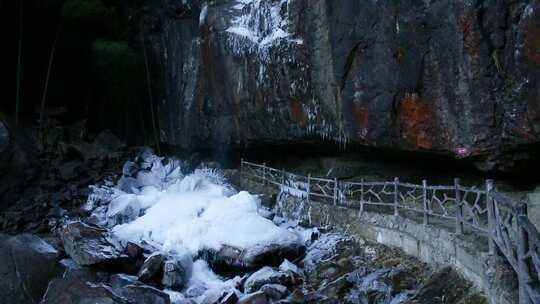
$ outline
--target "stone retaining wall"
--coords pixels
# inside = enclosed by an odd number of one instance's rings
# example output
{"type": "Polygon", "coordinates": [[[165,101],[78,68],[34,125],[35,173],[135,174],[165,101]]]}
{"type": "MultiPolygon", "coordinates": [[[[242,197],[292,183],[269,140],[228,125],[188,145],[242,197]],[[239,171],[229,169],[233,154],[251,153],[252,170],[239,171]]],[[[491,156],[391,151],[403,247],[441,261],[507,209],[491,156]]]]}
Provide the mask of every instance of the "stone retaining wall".
{"type": "MultiPolygon", "coordinates": [[[[280,193],[275,207],[278,214],[290,218],[297,219],[309,225],[318,226],[330,226],[341,231],[392,247],[400,248],[406,253],[415,257],[437,268],[446,265],[451,265],[478,288],[485,293],[491,304],[513,304],[518,302],[518,286],[514,271],[506,264],[504,259],[497,256],[490,256],[486,247],[487,241],[479,239],[474,239],[471,235],[458,236],[446,229],[432,225],[425,226],[412,220],[404,217],[364,211],[362,214],[357,210],[307,200],[280,193]]],[[[244,182],[244,189],[270,197],[278,192],[273,188],[262,186],[256,183],[244,182]]]]}

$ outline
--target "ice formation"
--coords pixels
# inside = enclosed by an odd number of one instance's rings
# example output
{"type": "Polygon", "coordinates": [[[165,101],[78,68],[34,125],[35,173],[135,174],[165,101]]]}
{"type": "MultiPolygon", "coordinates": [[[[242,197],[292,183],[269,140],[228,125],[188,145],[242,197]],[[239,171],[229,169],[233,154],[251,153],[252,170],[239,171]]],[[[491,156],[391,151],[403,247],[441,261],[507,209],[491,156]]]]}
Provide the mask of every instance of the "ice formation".
{"type": "MultiPolygon", "coordinates": [[[[191,266],[191,276],[183,294],[190,297],[204,297],[207,293],[233,289],[236,279],[225,280],[213,273],[204,260],[197,260],[198,253],[205,249],[219,249],[224,245],[236,247],[242,249],[268,244],[302,242],[305,236],[275,223],[263,217],[264,213],[259,207],[260,201],[259,197],[244,191],[238,192],[229,185],[218,171],[207,169],[198,169],[188,173],[183,172],[183,162],[168,160],[152,155],[145,155],[139,165],[133,162],[126,163],[123,175],[115,185],[109,182],[99,187],[95,186],[85,207],[94,210],[94,216],[100,220],[101,224],[110,227],[114,235],[123,241],[151,245],[156,251],[194,261],[191,266]],[[136,166],[138,170],[131,170],[129,166],[136,166]]],[[[178,299],[182,296],[171,291],[172,297],[178,299]]]]}
{"type": "Polygon", "coordinates": [[[289,31],[289,19],[288,10],[289,0],[281,0],[277,1],[267,0],[237,0],[237,4],[232,7],[233,11],[237,16],[233,18],[231,24],[225,31],[230,34],[229,42],[237,54],[253,53],[257,53],[262,60],[268,60],[269,53],[269,48],[282,42],[289,44],[303,44],[303,40],[295,38],[289,31]]]}

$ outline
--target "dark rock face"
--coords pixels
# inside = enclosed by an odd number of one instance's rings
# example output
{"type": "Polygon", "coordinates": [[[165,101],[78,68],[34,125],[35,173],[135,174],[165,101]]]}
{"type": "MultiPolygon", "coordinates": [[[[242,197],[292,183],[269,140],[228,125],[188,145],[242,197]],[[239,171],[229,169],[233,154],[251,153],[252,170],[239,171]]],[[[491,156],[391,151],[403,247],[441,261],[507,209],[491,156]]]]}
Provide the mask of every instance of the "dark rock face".
{"type": "Polygon", "coordinates": [[[186,147],[211,147],[220,144],[282,144],[309,138],[331,139],[341,144],[352,143],[366,146],[436,153],[458,158],[472,158],[484,170],[510,170],[533,156],[523,152],[540,141],[540,58],[537,51],[540,45],[540,4],[533,0],[512,1],[501,0],[453,1],[373,1],[289,0],[280,7],[280,1],[266,0],[245,5],[233,0],[208,2],[186,1],[181,4],[163,0],[154,0],[144,16],[145,29],[158,71],[155,86],[161,94],[158,109],[162,141],[186,147]]]}
{"type": "Polygon", "coordinates": [[[9,238],[4,235],[0,235],[0,297],[3,303],[10,304],[39,303],[48,287],[49,281],[62,276],[65,268],[57,261],[58,253],[53,247],[38,237],[30,234],[24,234],[9,238]]]}
{"type": "Polygon", "coordinates": [[[104,229],[90,226],[81,222],[72,222],[64,226],[59,232],[67,254],[78,264],[84,266],[88,266],[92,265],[113,267],[122,264],[122,260],[130,260],[131,258],[127,255],[123,254],[121,248],[111,242],[108,238],[108,231],[104,229]]]}

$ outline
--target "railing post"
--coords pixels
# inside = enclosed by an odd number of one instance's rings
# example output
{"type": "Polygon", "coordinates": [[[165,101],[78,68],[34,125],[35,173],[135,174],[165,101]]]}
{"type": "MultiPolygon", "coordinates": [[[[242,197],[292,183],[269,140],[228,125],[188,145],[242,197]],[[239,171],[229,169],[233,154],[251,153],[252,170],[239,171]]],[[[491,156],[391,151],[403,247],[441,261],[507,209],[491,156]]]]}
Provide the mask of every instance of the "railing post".
{"type": "Polygon", "coordinates": [[[334,193],[333,197],[334,205],[337,205],[337,178],[334,178],[334,193]]]}
{"type": "Polygon", "coordinates": [[[463,216],[461,204],[461,194],[459,189],[460,185],[460,179],[455,177],[454,182],[455,192],[456,212],[456,234],[462,234],[463,232],[463,216]]]}
{"type": "Polygon", "coordinates": [[[310,199],[310,195],[311,179],[311,174],[309,173],[307,177],[307,200],[309,203],[310,199]]]}
{"type": "Polygon", "coordinates": [[[262,170],[263,168],[262,177],[263,181],[263,185],[266,185],[266,176],[265,178],[266,172],[266,163],[263,163],[263,167],[262,170]]]}
{"type": "Polygon", "coordinates": [[[489,233],[488,237],[489,253],[490,255],[494,255],[496,250],[495,243],[494,239],[496,234],[495,230],[496,228],[495,207],[493,198],[491,193],[494,189],[493,184],[493,180],[486,180],[486,205],[488,213],[488,229],[489,233]]]}
{"type": "Polygon", "coordinates": [[[361,181],[360,198],[360,212],[363,213],[364,209],[364,180],[362,177],[361,181]]]}
{"type": "Polygon", "coordinates": [[[396,177],[394,180],[394,215],[397,216],[399,215],[398,206],[399,208],[399,191],[398,187],[399,185],[399,178],[396,177]]]}
{"type": "Polygon", "coordinates": [[[239,179],[240,188],[243,189],[243,172],[244,160],[245,159],[241,158],[240,171],[239,177],[240,181],[239,179]]]}
{"type": "Polygon", "coordinates": [[[528,242],[528,236],[527,232],[518,222],[518,218],[522,216],[527,216],[527,205],[523,202],[518,210],[518,214],[516,220],[516,225],[518,234],[517,251],[518,276],[519,292],[519,304],[530,304],[527,290],[527,286],[530,282],[530,270],[526,261],[525,262],[525,257],[529,249],[528,242]]]}
{"type": "Polygon", "coordinates": [[[423,224],[424,226],[428,225],[428,212],[427,193],[427,182],[428,181],[424,180],[422,182],[422,189],[423,207],[423,224]]]}

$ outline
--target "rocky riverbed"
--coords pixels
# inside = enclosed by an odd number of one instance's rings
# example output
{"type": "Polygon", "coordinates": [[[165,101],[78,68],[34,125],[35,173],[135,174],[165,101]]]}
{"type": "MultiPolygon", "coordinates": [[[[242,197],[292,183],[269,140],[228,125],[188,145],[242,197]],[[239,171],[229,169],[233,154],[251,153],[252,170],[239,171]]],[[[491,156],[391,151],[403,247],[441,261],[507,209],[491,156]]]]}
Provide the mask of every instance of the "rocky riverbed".
{"type": "Polygon", "coordinates": [[[201,167],[195,170],[187,162],[157,157],[147,150],[134,159],[125,163],[121,174],[101,181],[92,187],[86,201],[79,206],[79,212],[69,212],[49,223],[50,230],[36,234],[1,235],[0,256],[2,267],[0,282],[0,295],[10,303],[293,303],[448,303],[486,303],[475,289],[450,268],[434,269],[399,251],[333,231],[327,227],[302,227],[295,220],[281,218],[262,206],[259,196],[236,190],[224,176],[223,171],[201,167]]]}

